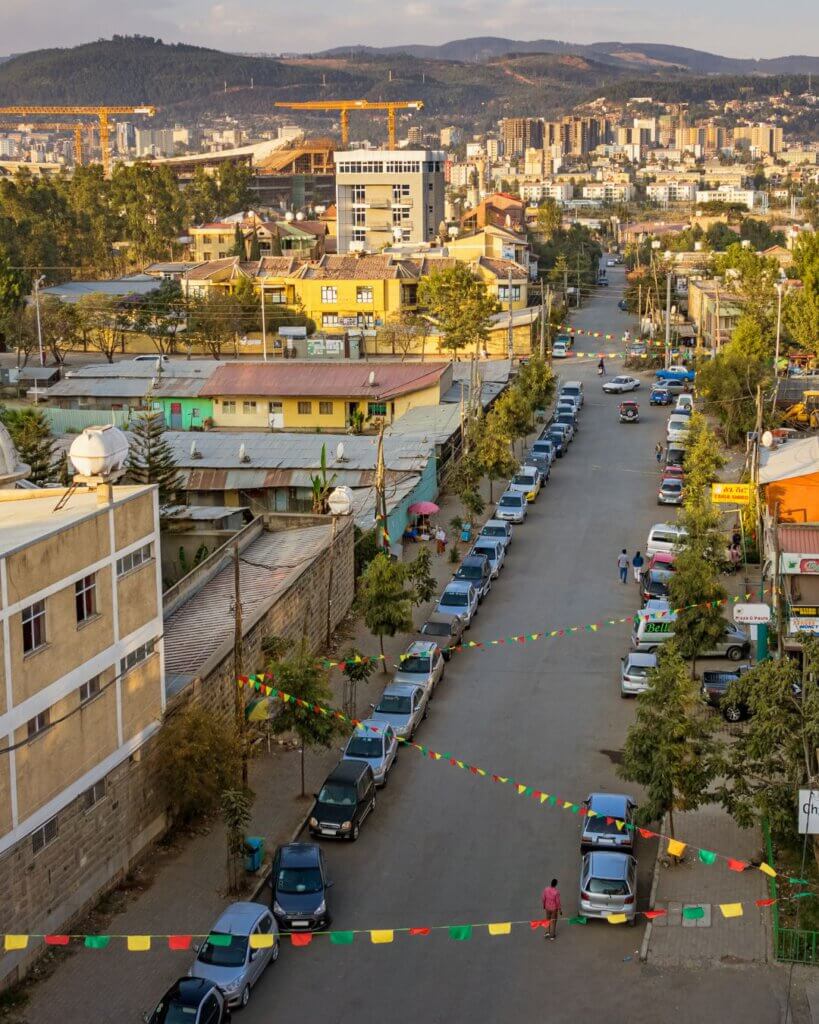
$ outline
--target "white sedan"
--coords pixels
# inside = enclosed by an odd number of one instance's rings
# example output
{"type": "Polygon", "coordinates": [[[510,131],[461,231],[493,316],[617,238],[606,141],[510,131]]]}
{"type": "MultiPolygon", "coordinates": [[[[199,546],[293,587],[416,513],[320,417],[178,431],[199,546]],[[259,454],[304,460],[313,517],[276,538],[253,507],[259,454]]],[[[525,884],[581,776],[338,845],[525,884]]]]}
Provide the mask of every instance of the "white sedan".
{"type": "Polygon", "coordinates": [[[630,376],[621,375],[615,377],[602,385],[602,390],[607,393],[617,394],[637,390],[640,386],[640,381],[630,376]]]}

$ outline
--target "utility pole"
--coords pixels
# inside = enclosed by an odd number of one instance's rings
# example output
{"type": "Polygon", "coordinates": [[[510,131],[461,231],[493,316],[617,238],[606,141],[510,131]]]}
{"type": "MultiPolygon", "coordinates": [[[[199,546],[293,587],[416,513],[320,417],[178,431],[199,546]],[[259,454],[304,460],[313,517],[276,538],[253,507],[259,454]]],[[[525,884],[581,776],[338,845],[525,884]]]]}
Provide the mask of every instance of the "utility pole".
{"type": "Polygon", "coordinates": [[[667,270],[666,293],[665,332],[665,358],[664,363],[666,370],[670,364],[671,342],[671,271],[669,267],[667,270]]]}
{"type": "Polygon", "coordinates": [[[716,283],[715,288],[715,300],[716,326],[714,340],[714,354],[719,354],[721,345],[721,329],[720,306],[720,300],[719,283],[716,283]]]}
{"type": "Polygon", "coordinates": [[[511,363],[514,358],[514,337],[513,314],[512,283],[513,279],[513,275],[511,268],[508,273],[508,309],[509,319],[507,343],[507,356],[511,363]]]}
{"type": "Polygon", "coordinates": [[[579,308],[580,306],[581,285],[580,266],[580,252],[578,249],[576,261],[577,285],[577,296],[576,307],[579,308]]]}
{"type": "Polygon", "coordinates": [[[567,263],[563,273],[563,284],[564,306],[565,310],[568,311],[568,266],[567,263]]]}
{"type": "Polygon", "coordinates": [[[266,326],[265,301],[264,298],[264,286],[262,282],[260,285],[261,299],[261,323],[262,333],[263,355],[263,361],[267,363],[267,349],[266,326]]]}
{"type": "Polygon", "coordinates": [[[379,546],[386,550],[390,548],[390,539],[387,527],[385,481],[385,469],[383,449],[383,436],[384,426],[382,421],[380,425],[377,446],[377,453],[375,483],[376,540],[380,529],[380,541],[379,546]]]}
{"type": "Polygon", "coordinates": [[[541,277],[541,285],[540,289],[541,293],[540,330],[539,343],[539,350],[540,358],[545,360],[545,321],[546,317],[545,294],[545,284],[541,277]]]}
{"type": "Polygon", "coordinates": [[[241,756],[241,775],[243,787],[247,788],[248,780],[248,759],[246,738],[245,705],[240,680],[244,674],[243,669],[243,634],[240,580],[240,556],[238,540],[233,546],[234,580],[234,701],[235,723],[241,756]]]}
{"type": "Polygon", "coordinates": [[[45,365],[45,357],[43,345],[41,317],[39,290],[45,280],[45,275],[34,278],[34,291],[39,355],[39,361],[41,367],[45,365]]]}
{"type": "MultiPolygon", "coordinates": [[[[757,385],[756,394],[756,414],[752,473],[753,499],[755,507],[755,524],[758,549],[763,551],[762,517],[759,490],[759,463],[762,431],[763,411],[762,390],[761,385],[757,385]]],[[[768,642],[768,624],[758,624],[756,630],[756,662],[764,661],[769,657],[768,642]]],[[[760,598],[763,596],[761,591],[760,598]]]]}
{"type": "Polygon", "coordinates": [[[780,281],[776,286],[777,294],[777,310],[776,333],[775,347],[774,370],[775,378],[778,378],[779,372],[780,343],[781,337],[782,302],[784,286],[780,281]]]}

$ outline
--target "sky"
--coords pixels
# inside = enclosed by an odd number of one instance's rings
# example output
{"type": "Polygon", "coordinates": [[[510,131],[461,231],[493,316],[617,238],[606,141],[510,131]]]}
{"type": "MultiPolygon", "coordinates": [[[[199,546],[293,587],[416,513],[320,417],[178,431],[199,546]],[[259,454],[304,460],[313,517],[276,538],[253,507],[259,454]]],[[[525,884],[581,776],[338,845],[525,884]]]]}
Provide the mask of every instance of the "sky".
{"type": "Polygon", "coordinates": [[[770,57],[791,54],[819,55],[819,17],[816,0],[787,0],[780,17],[773,16],[769,0],[591,0],[588,5],[542,0],[402,0],[397,4],[380,0],[284,0],[130,0],[123,5],[106,0],[0,0],[0,51],[2,55],[53,46],[70,46],[115,34],[138,34],[239,52],[307,52],[345,45],[435,44],[466,37],[492,35],[516,39],[551,38],[580,43],[607,41],[663,42],[738,57],[770,57]]]}

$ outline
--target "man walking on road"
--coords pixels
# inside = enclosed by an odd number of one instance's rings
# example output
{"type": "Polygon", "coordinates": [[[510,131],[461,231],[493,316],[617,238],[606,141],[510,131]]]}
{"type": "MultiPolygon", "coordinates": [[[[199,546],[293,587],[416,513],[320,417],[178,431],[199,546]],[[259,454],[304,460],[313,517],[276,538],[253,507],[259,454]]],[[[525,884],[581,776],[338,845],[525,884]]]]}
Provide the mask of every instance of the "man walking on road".
{"type": "Polygon", "coordinates": [[[655,447],[655,454],[657,463],[660,464],[662,460],[663,454],[663,447],[662,443],[658,441],[655,447]]]}
{"type": "Polygon", "coordinates": [[[639,550],[638,549],[632,559],[632,564],[634,575],[634,579],[636,583],[640,584],[642,570],[644,563],[644,559],[639,550]]]}
{"type": "Polygon", "coordinates": [[[544,938],[555,940],[558,916],[562,916],[562,912],[561,899],[557,879],[552,879],[550,885],[543,890],[542,897],[542,905],[545,912],[548,925],[544,938]]]}
{"type": "Polygon", "coordinates": [[[627,579],[629,564],[629,560],[626,549],[622,549],[621,553],[618,557],[617,562],[620,579],[623,584],[627,584],[627,579]]]}

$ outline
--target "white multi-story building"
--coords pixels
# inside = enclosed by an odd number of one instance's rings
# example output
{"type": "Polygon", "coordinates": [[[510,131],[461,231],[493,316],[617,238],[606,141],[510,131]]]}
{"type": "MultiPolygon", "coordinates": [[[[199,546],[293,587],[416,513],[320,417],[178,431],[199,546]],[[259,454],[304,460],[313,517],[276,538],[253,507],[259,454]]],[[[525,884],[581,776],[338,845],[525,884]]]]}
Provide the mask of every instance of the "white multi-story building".
{"type": "Polygon", "coordinates": [[[583,186],[582,193],[584,199],[610,203],[629,202],[634,198],[635,191],[633,184],[606,181],[588,184],[583,186]]]}
{"type": "Polygon", "coordinates": [[[574,188],[571,183],[539,182],[521,184],[520,189],[521,198],[528,202],[540,202],[548,198],[560,203],[565,203],[573,198],[574,188]]]}
{"type": "Polygon", "coordinates": [[[722,184],[716,189],[697,189],[695,197],[696,204],[702,204],[717,201],[729,204],[743,205],[751,211],[766,212],[768,208],[768,193],[752,189],[746,189],[726,184],[722,184]]]}
{"type": "Polygon", "coordinates": [[[339,254],[354,251],[375,251],[395,242],[430,242],[434,240],[439,225],[444,218],[444,152],[435,150],[352,150],[335,154],[336,175],[337,245],[339,254]]]}
{"type": "Polygon", "coordinates": [[[673,180],[662,182],[654,182],[646,186],[646,192],[648,199],[663,205],[675,202],[691,202],[695,200],[698,189],[697,183],[673,180]]]}

